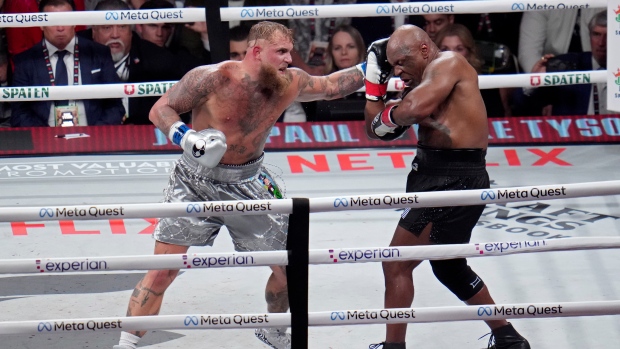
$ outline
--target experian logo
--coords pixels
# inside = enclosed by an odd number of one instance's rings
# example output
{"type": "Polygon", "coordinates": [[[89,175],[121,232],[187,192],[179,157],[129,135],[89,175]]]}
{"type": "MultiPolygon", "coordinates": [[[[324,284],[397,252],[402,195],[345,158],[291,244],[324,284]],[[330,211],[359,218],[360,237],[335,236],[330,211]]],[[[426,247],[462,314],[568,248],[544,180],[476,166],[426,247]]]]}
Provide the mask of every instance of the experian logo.
{"type": "Polygon", "coordinates": [[[119,14],[115,12],[107,12],[105,15],[105,19],[108,20],[119,20],[119,14]]]}

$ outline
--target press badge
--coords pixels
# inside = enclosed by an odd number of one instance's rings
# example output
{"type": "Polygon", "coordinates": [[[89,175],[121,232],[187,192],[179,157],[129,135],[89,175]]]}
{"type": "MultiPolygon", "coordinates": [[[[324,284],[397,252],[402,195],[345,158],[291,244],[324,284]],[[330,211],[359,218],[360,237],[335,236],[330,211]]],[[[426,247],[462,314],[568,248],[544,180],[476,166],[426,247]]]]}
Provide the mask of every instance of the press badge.
{"type": "Polygon", "coordinates": [[[55,106],[55,126],[66,127],[75,126],[79,126],[78,108],[76,104],[72,106],[55,106]]]}

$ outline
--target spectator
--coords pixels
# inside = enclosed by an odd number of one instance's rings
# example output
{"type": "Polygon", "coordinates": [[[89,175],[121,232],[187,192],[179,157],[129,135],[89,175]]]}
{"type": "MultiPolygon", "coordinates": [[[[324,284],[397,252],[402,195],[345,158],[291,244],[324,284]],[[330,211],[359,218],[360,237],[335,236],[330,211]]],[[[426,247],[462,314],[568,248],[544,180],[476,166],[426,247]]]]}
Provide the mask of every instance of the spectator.
{"type": "MultiPolygon", "coordinates": [[[[590,43],[588,39],[587,24],[590,20],[600,9],[596,8],[586,8],[584,9],[570,9],[539,11],[529,11],[524,13],[520,25],[518,59],[523,70],[528,73],[534,69],[534,65],[544,56],[549,58],[555,55],[571,52],[583,52],[590,51],[590,43]]],[[[541,72],[545,71],[544,66],[541,72]]]]}
{"type": "MultiPolygon", "coordinates": [[[[167,47],[174,30],[174,26],[169,23],[165,23],[157,22],[159,23],[137,24],[135,25],[135,29],[142,39],[149,41],[161,47],[167,47]]],[[[154,9],[173,9],[174,5],[165,0],[148,0],[142,4],[140,8],[141,10],[154,9]]]]}
{"type": "MultiPolygon", "coordinates": [[[[110,53],[108,48],[85,38],[76,38],[75,33],[75,26],[42,26],[43,40],[28,50],[19,54],[15,58],[14,86],[39,86],[100,84],[119,82],[110,53]]],[[[12,126],[62,126],[113,125],[121,123],[125,111],[120,99],[87,99],[87,100],[24,102],[13,102],[11,122],[12,126]]],[[[72,0],[42,0],[39,4],[40,12],[62,12],[75,10],[72,0]]]]}
{"type": "Polygon", "coordinates": [[[350,25],[340,25],[335,30],[329,42],[327,52],[327,58],[326,73],[330,73],[339,70],[351,67],[365,60],[366,50],[366,46],[360,33],[357,29],[350,25]]]}
{"type": "MultiPolygon", "coordinates": [[[[142,39],[132,31],[130,26],[125,24],[117,25],[94,25],[92,30],[82,31],[80,35],[92,37],[94,41],[109,47],[115,64],[117,74],[123,82],[134,83],[139,83],[155,81],[175,81],[180,79],[184,73],[172,53],[152,43],[142,39]]],[[[124,123],[129,124],[151,124],[148,117],[151,107],[157,101],[158,96],[151,97],[127,98],[122,99],[127,111],[124,123]]],[[[121,11],[129,9],[128,5],[121,0],[102,0],[96,5],[95,11],[121,11]]]]}
{"type": "Polygon", "coordinates": [[[455,22],[465,25],[470,31],[475,41],[483,41],[506,45],[512,54],[518,55],[519,25],[524,12],[510,12],[508,13],[492,13],[470,14],[457,14],[455,17],[455,22]]]}
{"type": "MultiPolygon", "coordinates": [[[[190,54],[198,59],[203,64],[211,64],[212,60],[211,56],[207,25],[206,21],[201,22],[186,23],[174,34],[179,37],[173,41],[178,42],[179,46],[185,48],[190,54]]],[[[184,7],[187,8],[201,8],[204,10],[204,0],[185,0],[184,7]]]]}
{"type": "Polygon", "coordinates": [[[244,25],[238,25],[230,29],[229,35],[230,41],[230,60],[242,61],[245,57],[248,46],[248,42],[247,40],[249,33],[250,28],[244,25]]]}
{"type": "MultiPolygon", "coordinates": [[[[16,55],[25,51],[41,41],[42,37],[42,33],[40,27],[17,27],[13,28],[6,28],[6,32],[8,44],[8,50],[10,59],[16,55]]],[[[39,6],[40,0],[9,0],[4,5],[3,12],[8,14],[13,13],[35,13],[39,12],[39,6]]],[[[78,11],[82,11],[85,9],[84,0],[72,0],[71,2],[74,9],[78,11]]],[[[81,30],[85,28],[85,26],[77,26],[75,30],[81,30]]]]}
{"type": "MultiPolygon", "coordinates": [[[[326,66],[326,74],[351,67],[365,60],[366,52],[366,46],[359,31],[351,25],[340,25],[335,30],[328,44],[326,66]]],[[[365,118],[363,113],[366,101],[364,92],[355,92],[340,99],[329,101],[319,101],[313,102],[316,104],[313,121],[331,121],[362,120],[365,118]]],[[[312,110],[308,105],[306,109],[309,115],[312,110]]]]}
{"type": "MultiPolygon", "coordinates": [[[[8,53],[3,43],[0,49],[0,87],[6,87],[11,86],[10,79],[10,72],[8,58],[8,53]]],[[[7,102],[0,102],[0,127],[10,127],[10,104],[7,102]]]]}
{"type": "MultiPolygon", "coordinates": [[[[292,65],[297,67],[307,72],[312,75],[323,75],[325,68],[325,61],[328,43],[336,27],[342,24],[351,24],[351,17],[339,17],[337,18],[302,18],[289,20],[289,27],[294,31],[294,50],[292,53],[293,60],[292,65]]],[[[351,4],[357,2],[354,0],[287,0],[287,5],[295,6],[298,5],[334,5],[351,4]]]]}
{"type": "MultiPolygon", "coordinates": [[[[467,60],[476,70],[480,74],[482,65],[482,61],[479,56],[475,42],[469,30],[463,25],[457,23],[453,23],[446,26],[435,34],[435,42],[441,51],[454,51],[464,56],[467,60]]],[[[485,103],[488,117],[494,117],[511,116],[512,114],[510,103],[510,96],[514,90],[507,88],[499,89],[485,89],[481,90],[481,94],[485,103]]]]}
{"type": "Polygon", "coordinates": [[[428,34],[431,39],[436,42],[436,34],[442,29],[449,25],[454,23],[454,15],[450,14],[431,14],[427,15],[423,15],[424,23],[423,27],[424,31],[428,34]]]}
{"type": "MultiPolygon", "coordinates": [[[[535,97],[543,102],[542,115],[588,115],[609,114],[606,102],[607,87],[606,83],[595,83],[589,84],[564,85],[540,88],[536,89],[535,97]]],[[[607,15],[605,10],[594,15],[588,24],[589,40],[591,51],[587,52],[562,54],[549,59],[545,63],[547,72],[578,71],[588,71],[602,69],[606,69],[607,55],[607,15]]],[[[534,66],[533,73],[541,72],[545,66],[542,61],[534,66]]]]}

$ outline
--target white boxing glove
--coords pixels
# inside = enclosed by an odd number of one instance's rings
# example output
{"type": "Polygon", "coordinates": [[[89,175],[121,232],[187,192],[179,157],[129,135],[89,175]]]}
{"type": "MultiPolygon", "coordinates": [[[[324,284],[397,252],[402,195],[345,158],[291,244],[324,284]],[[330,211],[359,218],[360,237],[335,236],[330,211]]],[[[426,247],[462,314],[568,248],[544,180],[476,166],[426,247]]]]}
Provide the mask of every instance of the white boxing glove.
{"type": "Polygon", "coordinates": [[[178,121],[171,126],[169,133],[169,139],[175,144],[180,146],[186,153],[190,155],[201,165],[208,168],[213,168],[217,166],[225,153],[227,148],[225,135],[221,131],[213,129],[205,129],[198,132],[188,127],[185,123],[178,121]]]}

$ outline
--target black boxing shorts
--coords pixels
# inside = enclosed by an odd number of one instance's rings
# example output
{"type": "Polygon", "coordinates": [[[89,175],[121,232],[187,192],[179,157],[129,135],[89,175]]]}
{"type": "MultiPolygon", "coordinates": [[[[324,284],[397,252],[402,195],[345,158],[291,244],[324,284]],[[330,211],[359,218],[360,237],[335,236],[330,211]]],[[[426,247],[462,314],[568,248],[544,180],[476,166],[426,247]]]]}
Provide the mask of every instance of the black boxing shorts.
{"type": "MultiPolygon", "coordinates": [[[[437,149],[418,145],[416,156],[412,163],[412,171],[408,174],[406,192],[420,192],[486,189],[490,187],[489,177],[486,168],[486,150],[480,149],[437,149]]],[[[398,225],[419,237],[427,224],[432,223],[432,228],[430,234],[430,241],[439,244],[452,244],[469,243],[472,231],[483,211],[486,205],[477,205],[473,206],[463,206],[408,208],[404,211],[398,225]]]]}

